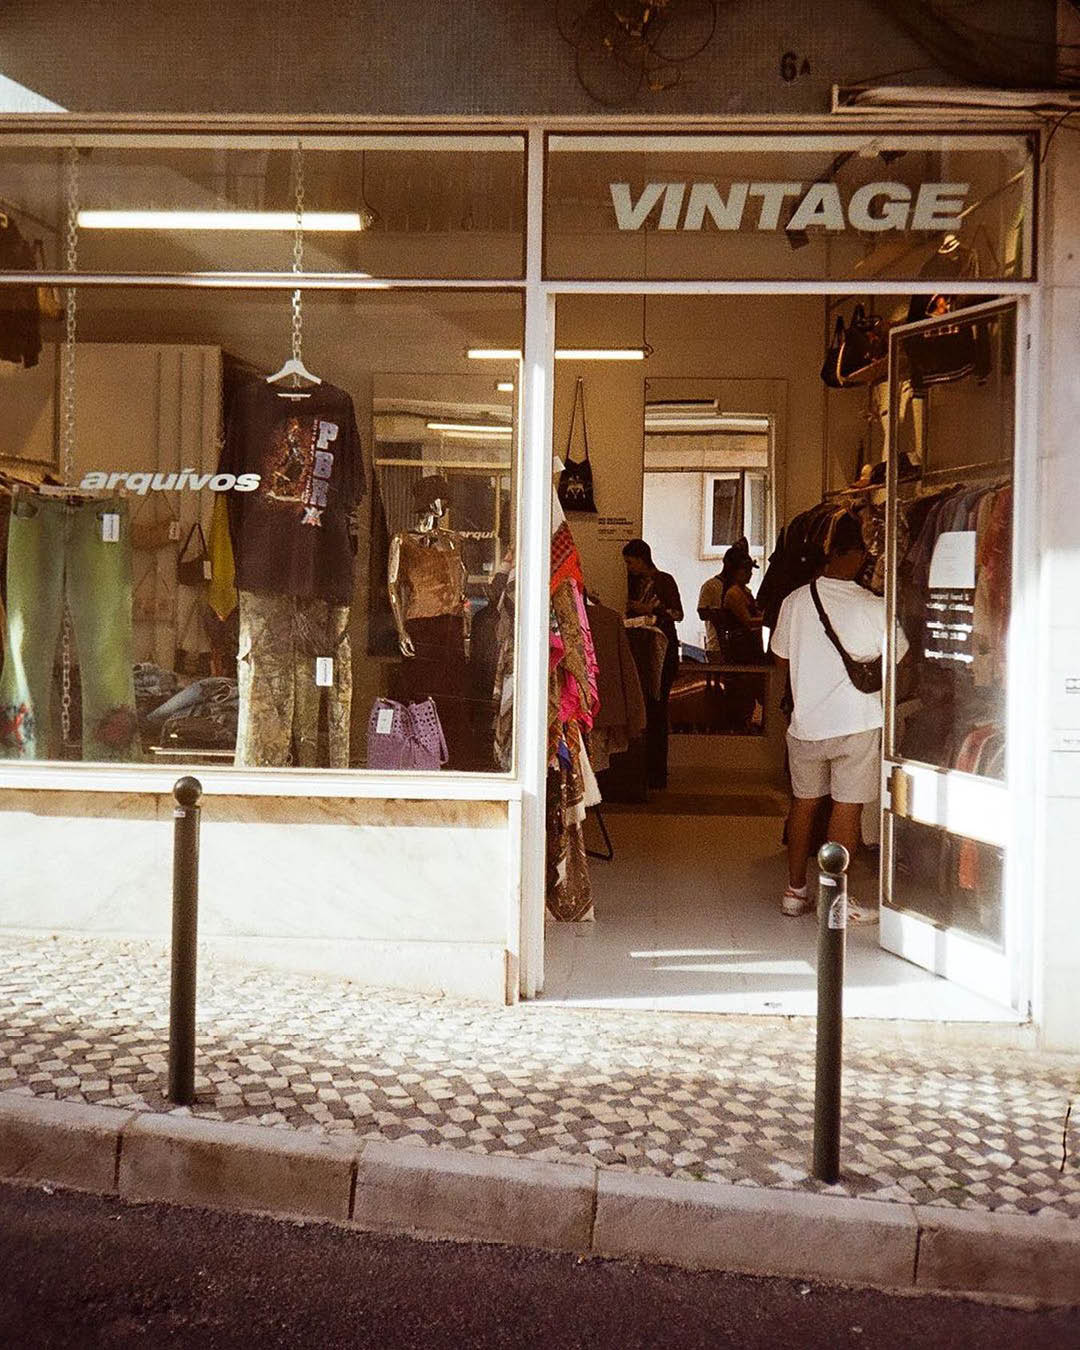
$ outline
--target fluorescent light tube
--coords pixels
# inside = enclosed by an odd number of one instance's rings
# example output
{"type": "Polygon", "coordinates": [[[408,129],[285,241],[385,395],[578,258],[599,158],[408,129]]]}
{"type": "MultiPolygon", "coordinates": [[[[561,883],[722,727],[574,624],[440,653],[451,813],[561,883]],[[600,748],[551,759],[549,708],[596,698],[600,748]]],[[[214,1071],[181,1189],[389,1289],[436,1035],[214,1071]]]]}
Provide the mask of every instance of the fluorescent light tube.
{"type": "MultiPolygon", "coordinates": [[[[559,360],[579,360],[636,361],[645,359],[646,351],[642,348],[577,348],[575,349],[556,349],[555,358],[559,360]]],[[[522,352],[517,349],[498,349],[474,348],[467,351],[467,358],[477,360],[522,360],[522,352]]]]}
{"type": "Polygon", "coordinates": [[[555,357],[559,360],[635,361],[644,360],[647,352],[642,348],[595,348],[582,348],[580,349],[556,349],[555,357]]]}
{"type": "MultiPolygon", "coordinates": [[[[80,210],[77,217],[78,227],[88,229],[183,231],[295,231],[296,212],[169,210],[80,210]]],[[[305,232],[358,232],[364,229],[360,214],[355,212],[303,212],[302,227],[305,232]]]]}
{"type": "Polygon", "coordinates": [[[487,435],[508,436],[512,435],[512,428],[508,426],[500,426],[488,423],[484,424],[475,424],[431,421],[426,423],[427,429],[435,431],[451,433],[461,433],[475,435],[487,435]]]}

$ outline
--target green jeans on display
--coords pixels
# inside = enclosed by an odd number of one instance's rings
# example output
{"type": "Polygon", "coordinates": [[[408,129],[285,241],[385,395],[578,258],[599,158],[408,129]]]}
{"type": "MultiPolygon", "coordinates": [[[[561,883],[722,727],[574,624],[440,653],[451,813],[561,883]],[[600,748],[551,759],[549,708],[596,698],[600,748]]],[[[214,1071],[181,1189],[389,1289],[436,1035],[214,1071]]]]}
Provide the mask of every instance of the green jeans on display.
{"type": "Polygon", "coordinates": [[[16,494],[12,502],[8,539],[6,644],[0,687],[0,755],[9,758],[42,759],[50,755],[53,676],[66,599],[74,633],[73,666],[77,660],[82,702],[82,759],[89,762],[139,759],[133,676],[132,586],[131,549],[127,507],[123,501],[16,494]]]}
{"type": "Polygon", "coordinates": [[[304,768],[317,766],[319,717],[324,689],[316,679],[317,657],[329,657],[333,662],[327,694],[328,767],[339,769],[349,768],[352,689],[351,647],[348,636],[349,606],[333,606],[322,600],[240,590],[240,637],[238,659],[239,718],[235,760],[237,766],[270,767],[287,765],[295,742],[292,762],[304,768]]]}

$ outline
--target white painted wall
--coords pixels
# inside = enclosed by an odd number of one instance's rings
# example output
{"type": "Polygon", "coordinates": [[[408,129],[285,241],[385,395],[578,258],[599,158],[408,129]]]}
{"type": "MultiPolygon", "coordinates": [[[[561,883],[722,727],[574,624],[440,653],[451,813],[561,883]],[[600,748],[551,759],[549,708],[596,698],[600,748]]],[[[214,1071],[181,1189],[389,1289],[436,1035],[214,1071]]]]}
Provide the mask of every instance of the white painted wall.
{"type": "Polygon", "coordinates": [[[1077,843],[1080,827],[1080,695],[1067,692],[1067,680],[1080,676],[1080,456],[1076,434],[1080,419],[1080,173],[1080,151],[1073,137],[1055,137],[1047,162],[1047,228],[1043,243],[1043,327],[1040,370],[1041,415],[1037,445],[1039,480],[1039,610],[1041,683],[1030,688],[1038,712],[1034,753],[1038,770],[1035,807],[1034,946],[1034,1011],[1045,1045],[1080,1050],[1080,924],[1078,920],[1077,843]]]}

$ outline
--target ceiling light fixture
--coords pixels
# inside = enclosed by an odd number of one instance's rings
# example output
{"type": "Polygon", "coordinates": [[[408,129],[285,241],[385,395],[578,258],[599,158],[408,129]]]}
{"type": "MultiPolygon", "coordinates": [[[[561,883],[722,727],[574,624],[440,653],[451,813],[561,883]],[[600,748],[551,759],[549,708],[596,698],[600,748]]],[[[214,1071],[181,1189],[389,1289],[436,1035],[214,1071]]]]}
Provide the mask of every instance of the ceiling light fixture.
{"type": "Polygon", "coordinates": [[[460,433],[474,435],[483,435],[508,436],[512,435],[512,427],[486,423],[478,423],[474,424],[466,423],[430,421],[426,423],[427,429],[446,433],[460,433]]]}
{"type": "MultiPolygon", "coordinates": [[[[166,210],[80,210],[77,217],[78,227],[87,229],[178,231],[235,231],[294,232],[297,224],[296,212],[166,210]]],[[[364,221],[358,212],[303,212],[302,227],[305,232],[359,232],[364,229],[364,221]]]]}
{"type": "MultiPolygon", "coordinates": [[[[644,360],[650,353],[651,349],[639,348],[588,348],[556,349],[554,357],[558,360],[635,361],[644,360]]],[[[522,360],[522,352],[518,349],[474,348],[468,350],[466,354],[469,359],[478,360],[522,360]]]]}

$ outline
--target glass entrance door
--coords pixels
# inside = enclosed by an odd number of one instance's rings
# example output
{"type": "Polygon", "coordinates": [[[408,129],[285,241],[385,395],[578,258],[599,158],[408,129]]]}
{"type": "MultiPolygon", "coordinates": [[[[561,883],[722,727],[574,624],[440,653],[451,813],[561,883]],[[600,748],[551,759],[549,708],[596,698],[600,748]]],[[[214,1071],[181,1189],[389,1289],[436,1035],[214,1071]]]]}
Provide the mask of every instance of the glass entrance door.
{"type": "MultiPolygon", "coordinates": [[[[1009,860],[1011,826],[1007,713],[1010,672],[1008,654],[1013,595],[1013,484],[1018,402],[1018,314],[1015,302],[975,305],[894,330],[890,340],[889,612],[892,643],[886,681],[881,946],[1004,1005],[1013,1002],[1015,942],[1009,860]],[[898,663],[902,633],[910,650],[898,663]]],[[[943,297],[925,298],[928,313],[949,304],[943,297]]]]}

